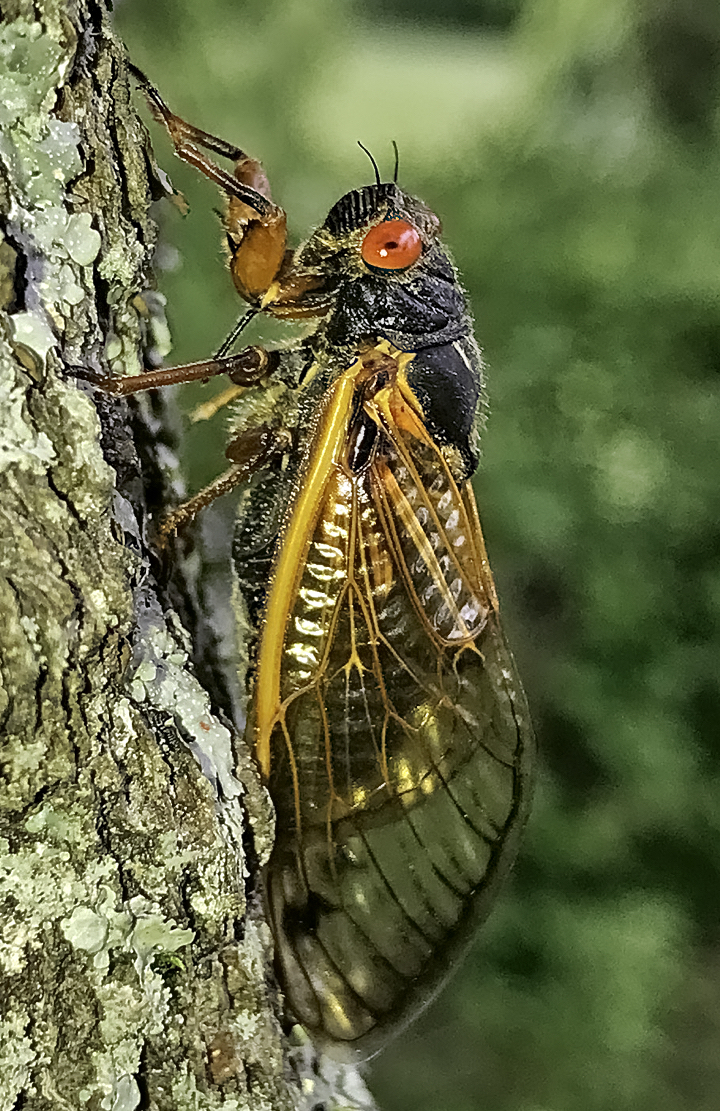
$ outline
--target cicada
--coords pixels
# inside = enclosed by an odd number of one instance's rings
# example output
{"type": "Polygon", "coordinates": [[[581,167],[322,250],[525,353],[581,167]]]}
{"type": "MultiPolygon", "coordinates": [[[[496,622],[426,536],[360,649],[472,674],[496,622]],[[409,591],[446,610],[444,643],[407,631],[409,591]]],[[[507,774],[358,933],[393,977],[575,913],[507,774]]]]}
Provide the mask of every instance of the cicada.
{"type": "Polygon", "coordinates": [[[226,373],[239,400],[227,451],[231,469],[169,518],[164,531],[176,528],[219,493],[240,483],[242,491],[233,544],[238,610],[255,632],[250,652],[247,736],[277,812],[276,842],[264,876],[267,911],[275,942],[277,975],[288,1012],[320,1044],[372,1053],[432,996],[473,937],[515,855],[526,812],[533,742],[526,700],[503,632],[473,489],[484,403],[483,366],[458,274],[440,238],[440,220],[423,202],[382,179],[347,193],[333,206],[322,225],[295,251],[287,248],[285,211],[274,203],[260,162],[174,115],[144,76],[136,72],[155,115],[168,130],[178,156],[215,181],[227,198],[224,220],[233,283],[252,311],[315,324],[309,335],[277,351],[252,346],[190,366],[159,370],[114,383],[116,393],[226,373]],[[229,158],[233,170],[223,170],[209,154],[229,158]]]}

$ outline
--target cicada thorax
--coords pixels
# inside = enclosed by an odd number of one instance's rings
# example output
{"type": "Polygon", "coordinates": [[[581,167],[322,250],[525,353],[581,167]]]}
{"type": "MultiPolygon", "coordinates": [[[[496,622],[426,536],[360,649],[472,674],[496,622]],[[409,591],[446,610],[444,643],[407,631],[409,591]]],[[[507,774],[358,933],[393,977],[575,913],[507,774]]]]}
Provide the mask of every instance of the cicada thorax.
{"type": "Polygon", "coordinates": [[[398,351],[385,341],[361,353],[330,387],[289,506],[272,574],[259,649],[250,730],[277,812],[277,841],[267,872],[267,895],[281,979],[290,1012],[321,1040],[354,1044],[411,1017],[418,995],[431,993],[455,952],[470,933],[513,839],[521,796],[523,723],[472,496],[456,444],[443,448],[427,426],[427,415],[410,383],[422,381],[422,355],[398,351]]]}

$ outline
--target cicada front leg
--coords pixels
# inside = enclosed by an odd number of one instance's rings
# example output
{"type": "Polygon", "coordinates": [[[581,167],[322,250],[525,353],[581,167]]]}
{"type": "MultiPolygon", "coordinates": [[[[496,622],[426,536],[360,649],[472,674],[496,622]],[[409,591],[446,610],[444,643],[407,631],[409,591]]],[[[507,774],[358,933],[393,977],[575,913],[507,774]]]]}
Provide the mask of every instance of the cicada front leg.
{"type": "MultiPolygon", "coordinates": [[[[224,223],[230,255],[230,270],[237,291],[251,307],[213,358],[201,362],[154,370],[126,378],[106,379],[85,372],[87,379],[114,396],[124,396],[143,390],[207,379],[224,373],[232,383],[213,410],[230,401],[247,387],[256,385],[276,370],[280,354],[252,345],[233,355],[228,354],[248,320],[260,311],[282,317],[303,318],[324,315],[332,302],[325,278],[297,264],[295,254],[287,249],[286,214],[272,199],[269,184],[261,163],[234,145],[187,122],[170,110],[158,91],[138,68],[129,67],[142,88],[154,117],[165,126],[178,157],[198,169],[221,189],[226,199],[224,223]],[[233,164],[232,173],[218,166],[210,154],[229,159],[233,164]]],[[[233,440],[226,451],[233,465],[203,490],[167,516],[159,528],[161,545],[171,533],[191,520],[197,512],[288,449],[286,433],[262,427],[233,440]]]]}
{"type": "Polygon", "coordinates": [[[217,185],[226,196],[227,204],[223,219],[230,256],[230,271],[236,288],[241,297],[259,310],[290,318],[321,316],[330,306],[323,295],[325,284],[323,277],[296,265],[295,254],[287,249],[287,219],[285,211],[273,202],[269,182],[261,163],[238,147],[187,122],[170,110],[158,91],[140,70],[130,65],[131,71],[142,87],[153,115],[166,129],[179,158],[192,165],[217,185]],[[216,164],[206,150],[234,162],[232,174],[216,164]]]}
{"type": "Polygon", "coordinates": [[[260,162],[248,155],[238,147],[187,122],[170,110],[158,91],[141,71],[131,65],[131,71],[142,87],[153,115],[166,128],[178,157],[195,167],[218,186],[228,198],[224,221],[231,257],[230,268],[237,291],[249,303],[257,305],[278,275],[285,261],[287,246],[286,213],[272,201],[268,180],[260,162]],[[233,173],[228,172],[216,164],[204,151],[209,151],[234,162],[233,173]]]}

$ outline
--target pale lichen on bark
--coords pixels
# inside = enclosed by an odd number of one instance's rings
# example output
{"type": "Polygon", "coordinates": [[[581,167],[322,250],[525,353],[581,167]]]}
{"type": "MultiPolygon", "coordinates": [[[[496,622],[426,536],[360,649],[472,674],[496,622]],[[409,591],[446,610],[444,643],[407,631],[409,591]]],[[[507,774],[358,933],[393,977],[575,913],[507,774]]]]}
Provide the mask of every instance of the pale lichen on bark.
{"type": "MultiPolygon", "coordinates": [[[[90,0],[6,0],[0,30],[0,563],[0,908],[0,1110],[60,1108],[249,1109],[373,1106],[354,1070],[330,1064],[318,1075],[311,1050],[297,1050],[289,1071],[267,989],[269,933],[258,912],[247,914],[246,888],[259,904],[243,850],[250,844],[255,871],[269,847],[273,819],[251,762],[191,670],[189,640],[155,580],[146,535],[142,472],[123,404],[78,383],[71,368],[127,374],[139,369],[149,349],[166,346],[161,299],[148,286],[156,230],[148,217],[150,153],[130,100],[121,48],[111,34],[104,5],[90,0]]],[[[158,416],[147,403],[136,420],[157,475],[168,467],[169,451],[147,435],[158,416]]]]}

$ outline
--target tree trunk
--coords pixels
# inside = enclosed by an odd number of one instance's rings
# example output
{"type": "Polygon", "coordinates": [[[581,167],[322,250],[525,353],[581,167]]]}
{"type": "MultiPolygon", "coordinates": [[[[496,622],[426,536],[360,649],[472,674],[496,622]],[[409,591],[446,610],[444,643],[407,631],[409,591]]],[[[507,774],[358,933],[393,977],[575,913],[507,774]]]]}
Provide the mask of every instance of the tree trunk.
{"type": "Polygon", "coordinates": [[[156,236],[147,208],[159,185],[143,128],[130,102],[122,50],[113,37],[102,0],[5,0],[0,35],[0,306],[3,316],[0,338],[0,708],[3,780],[0,819],[0,1109],[200,1109],[209,1108],[372,1107],[355,1070],[327,1065],[316,1075],[309,1047],[284,1054],[270,969],[271,939],[262,918],[258,874],[272,837],[271,807],[229,718],[221,679],[205,690],[192,667],[191,637],[212,658],[212,623],[196,604],[181,563],[163,569],[147,543],[147,526],[172,466],[164,402],[149,400],[127,406],[84,384],[78,368],[125,374],[163,352],[164,321],[149,269],[156,236]]]}

